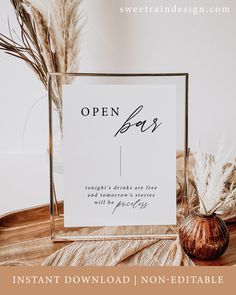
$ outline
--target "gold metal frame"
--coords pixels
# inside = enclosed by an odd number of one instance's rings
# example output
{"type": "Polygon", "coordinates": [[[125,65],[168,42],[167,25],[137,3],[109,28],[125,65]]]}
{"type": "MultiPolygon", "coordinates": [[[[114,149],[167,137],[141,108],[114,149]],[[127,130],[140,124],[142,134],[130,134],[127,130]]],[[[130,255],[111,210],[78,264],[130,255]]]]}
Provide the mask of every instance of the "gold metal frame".
{"type": "Polygon", "coordinates": [[[70,234],[72,235],[63,234],[64,223],[64,215],[61,211],[62,203],[57,201],[54,181],[53,168],[53,140],[52,107],[51,82],[53,77],[59,76],[88,77],[136,77],[183,77],[185,83],[184,106],[184,123],[184,168],[184,186],[183,191],[186,198],[188,193],[188,177],[187,172],[189,156],[188,141],[188,111],[189,89],[189,73],[116,73],[50,73],[48,76],[48,92],[49,114],[49,152],[50,166],[49,170],[50,174],[50,222],[51,238],[53,242],[84,240],[117,240],[121,239],[125,240],[134,239],[152,239],[156,240],[161,239],[170,240],[177,238],[178,234],[174,233],[160,234],[151,234],[107,235],[100,236],[87,234],[78,235],[70,234]],[[56,228],[56,223],[63,225],[60,229],[59,235],[56,228]]]}

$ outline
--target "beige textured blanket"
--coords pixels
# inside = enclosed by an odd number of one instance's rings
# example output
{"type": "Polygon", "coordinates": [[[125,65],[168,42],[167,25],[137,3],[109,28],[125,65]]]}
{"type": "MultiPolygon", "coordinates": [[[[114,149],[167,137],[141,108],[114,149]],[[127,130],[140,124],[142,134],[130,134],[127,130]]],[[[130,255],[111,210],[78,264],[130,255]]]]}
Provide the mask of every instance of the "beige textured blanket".
{"type": "Polygon", "coordinates": [[[157,241],[145,240],[141,241],[137,240],[133,241],[111,241],[75,242],[59,250],[47,258],[43,264],[45,266],[122,266],[132,266],[136,265],[143,266],[162,266],[166,265],[179,266],[181,265],[186,266],[194,265],[194,264],[183,251],[178,241],[166,240],[157,241]]]}

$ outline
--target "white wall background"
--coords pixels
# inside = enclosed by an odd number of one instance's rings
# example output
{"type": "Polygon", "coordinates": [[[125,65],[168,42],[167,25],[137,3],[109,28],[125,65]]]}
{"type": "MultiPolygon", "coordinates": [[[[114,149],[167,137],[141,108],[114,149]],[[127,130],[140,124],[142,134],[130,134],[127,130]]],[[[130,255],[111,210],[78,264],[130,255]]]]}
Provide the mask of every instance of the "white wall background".
{"type": "MultiPolygon", "coordinates": [[[[197,140],[200,136],[207,151],[214,152],[221,137],[225,137],[229,146],[236,137],[235,126],[236,118],[236,78],[235,74],[236,64],[236,2],[229,0],[170,0],[84,0],[84,9],[88,18],[83,34],[80,66],[80,70],[84,72],[189,72],[191,77],[190,84],[190,145],[193,149],[197,140]],[[175,4],[207,6],[218,5],[228,6],[232,9],[230,15],[170,15],[142,14],[129,16],[118,13],[121,5],[150,5],[154,6],[160,4],[175,4]]],[[[48,186],[48,164],[46,155],[47,143],[47,100],[45,91],[30,69],[22,62],[0,52],[0,194],[1,198],[0,207],[0,213],[48,202],[49,197],[48,186]]],[[[8,29],[7,22],[9,16],[11,25],[17,29],[17,25],[11,5],[9,0],[0,0],[0,32],[7,33],[8,29]]]]}

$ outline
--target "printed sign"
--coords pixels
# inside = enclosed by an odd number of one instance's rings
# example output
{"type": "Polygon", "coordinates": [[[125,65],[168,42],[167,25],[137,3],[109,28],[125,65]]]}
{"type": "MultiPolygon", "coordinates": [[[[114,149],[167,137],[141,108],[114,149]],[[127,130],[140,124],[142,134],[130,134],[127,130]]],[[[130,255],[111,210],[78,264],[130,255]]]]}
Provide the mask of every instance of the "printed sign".
{"type": "Polygon", "coordinates": [[[164,225],[176,223],[176,89],[174,85],[83,85],[76,84],[65,87],[63,94],[64,162],[65,192],[64,217],[65,227],[136,225],[164,225]]]}

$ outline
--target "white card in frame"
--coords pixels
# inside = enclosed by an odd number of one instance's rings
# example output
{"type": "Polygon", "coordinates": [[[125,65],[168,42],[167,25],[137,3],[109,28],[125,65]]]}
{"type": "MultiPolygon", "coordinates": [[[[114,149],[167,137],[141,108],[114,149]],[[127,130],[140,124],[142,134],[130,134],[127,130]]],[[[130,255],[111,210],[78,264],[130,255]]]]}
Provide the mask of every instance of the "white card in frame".
{"type": "Polygon", "coordinates": [[[52,240],[57,241],[66,240],[93,239],[176,238],[176,232],[172,230],[176,225],[176,150],[183,150],[184,195],[187,195],[188,128],[188,74],[84,74],[80,73],[70,74],[52,73],[49,78],[50,167],[51,201],[51,224],[52,240]]]}

